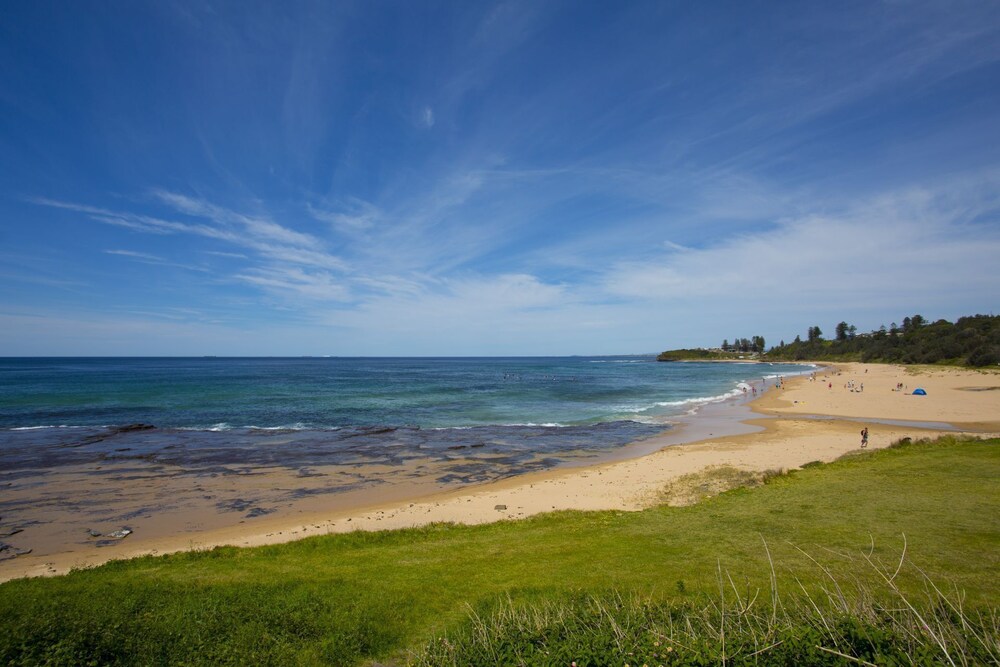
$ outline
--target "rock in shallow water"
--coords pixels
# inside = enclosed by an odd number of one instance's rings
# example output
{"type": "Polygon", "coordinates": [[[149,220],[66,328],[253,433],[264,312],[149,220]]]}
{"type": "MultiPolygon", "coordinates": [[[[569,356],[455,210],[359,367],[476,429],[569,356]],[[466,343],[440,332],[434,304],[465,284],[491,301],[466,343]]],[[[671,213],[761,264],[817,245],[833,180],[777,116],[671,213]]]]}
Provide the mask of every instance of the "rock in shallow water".
{"type": "Polygon", "coordinates": [[[30,554],[33,549],[24,549],[15,547],[9,544],[0,542],[0,561],[15,558],[19,556],[30,554]]]}

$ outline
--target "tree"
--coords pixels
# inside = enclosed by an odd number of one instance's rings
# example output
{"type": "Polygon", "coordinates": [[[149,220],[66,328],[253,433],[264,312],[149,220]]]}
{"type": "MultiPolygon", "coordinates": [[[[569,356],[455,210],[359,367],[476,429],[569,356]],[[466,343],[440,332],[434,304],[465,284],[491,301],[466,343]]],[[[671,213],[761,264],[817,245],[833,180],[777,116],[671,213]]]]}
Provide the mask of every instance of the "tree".
{"type": "Polygon", "coordinates": [[[729,346],[728,339],[724,339],[723,343],[722,344],[721,349],[724,353],[729,351],[729,346]]]}
{"type": "Polygon", "coordinates": [[[768,352],[763,336],[755,335],[749,338],[726,339],[722,342],[729,354],[750,352],[758,354],[767,354],[769,358],[801,360],[806,358],[835,359],[860,359],[866,362],[878,361],[890,363],[954,363],[982,366],[1000,366],[1000,315],[977,315],[960,318],[954,325],[944,318],[931,322],[918,315],[905,318],[902,329],[893,321],[891,336],[885,324],[858,337],[858,328],[841,320],[836,326],[836,339],[828,343],[823,340],[820,326],[808,326],[808,343],[798,335],[793,342],[786,344],[784,340],[768,352]]]}
{"type": "Polygon", "coordinates": [[[992,348],[985,345],[976,349],[969,355],[968,360],[969,365],[977,367],[990,366],[1000,364],[1000,346],[996,346],[992,348]]]}

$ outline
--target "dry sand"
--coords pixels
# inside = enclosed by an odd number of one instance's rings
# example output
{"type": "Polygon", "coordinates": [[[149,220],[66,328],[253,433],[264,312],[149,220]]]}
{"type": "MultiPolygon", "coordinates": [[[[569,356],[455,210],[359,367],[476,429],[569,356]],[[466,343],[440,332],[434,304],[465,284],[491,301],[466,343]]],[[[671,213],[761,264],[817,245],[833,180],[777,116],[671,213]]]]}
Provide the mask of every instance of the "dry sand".
{"type": "MultiPolygon", "coordinates": [[[[151,538],[130,537],[111,547],[73,546],[75,550],[20,557],[0,563],[0,581],[23,576],[52,575],[114,559],[226,545],[251,546],[281,542],[324,533],[411,527],[434,522],[473,524],[520,518],[553,510],[639,510],[664,500],[663,490],[682,477],[724,465],[750,472],[794,468],[813,461],[830,461],[860,447],[860,429],[870,429],[869,448],[883,448],[904,437],[917,438],[942,434],[942,425],[952,425],[951,430],[989,436],[1000,434],[1000,376],[999,372],[868,364],[840,364],[819,369],[813,377],[792,377],[783,388],[770,391],[751,405],[759,415],[748,422],[757,432],[677,444],[677,431],[644,442],[642,449],[655,452],[640,458],[579,468],[545,471],[457,491],[427,495],[427,487],[414,486],[407,492],[397,491],[392,498],[370,494],[358,498],[379,498],[377,504],[338,510],[321,499],[278,517],[260,517],[248,523],[218,527],[192,518],[186,525],[165,525],[151,538]],[[910,395],[915,387],[925,388],[927,396],[910,395]],[[905,389],[893,391],[901,382],[905,389]]],[[[688,430],[695,438],[704,434],[704,426],[688,430]]]]}
{"type": "Polygon", "coordinates": [[[926,366],[908,367],[893,365],[850,363],[825,368],[815,374],[815,381],[795,381],[786,391],[768,393],[757,405],[759,410],[785,416],[815,414],[847,418],[934,422],[948,423],[958,428],[976,431],[997,430],[1000,425],[1000,372],[989,370],[980,371],[926,366]],[[927,396],[911,395],[916,388],[926,389],[927,396]],[[894,390],[898,383],[903,385],[900,391],[894,390]],[[854,392],[846,386],[852,382],[854,392]]]}

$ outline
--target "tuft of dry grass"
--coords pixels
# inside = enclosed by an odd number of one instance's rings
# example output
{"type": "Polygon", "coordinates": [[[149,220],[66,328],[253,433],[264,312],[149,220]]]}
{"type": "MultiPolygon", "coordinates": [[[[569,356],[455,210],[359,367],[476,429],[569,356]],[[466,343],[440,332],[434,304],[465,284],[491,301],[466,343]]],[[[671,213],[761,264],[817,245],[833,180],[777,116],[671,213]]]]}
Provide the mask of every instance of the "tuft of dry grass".
{"type": "Polygon", "coordinates": [[[734,489],[759,487],[776,477],[787,474],[785,469],[778,470],[772,469],[761,471],[740,469],[730,465],[720,465],[707,468],[699,472],[681,476],[666,486],[655,496],[653,504],[664,504],[675,507],[694,505],[706,499],[734,489]]]}
{"type": "Polygon", "coordinates": [[[410,655],[410,664],[421,667],[478,664],[547,665],[642,664],[699,665],[714,664],[731,665],[938,664],[964,667],[979,664],[1000,664],[1000,611],[995,607],[967,609],[962,591],[938,584],[908,560],[905,536],[898,561],[882,562],[871,550],[839,555],[858,563],[859,576],[839,581],[826,566],[800,548],[795,548],[819,570],[817,579],[826,582],[818,588],[795,579],[799,590],[779,591],[769,547],[763,542],[770,566],[769,587],[741,587],[729,572],[718,566],[718,593],[701,599],[670,602],[614,591],[605,594],[527,603],[513,601],[509,595],[478,611],[470,608],[468,620],[454,634],[437,638],[410,655]],[[905,593],[898,584],[905,577],[922,583],[923,594],[905,593]]]}

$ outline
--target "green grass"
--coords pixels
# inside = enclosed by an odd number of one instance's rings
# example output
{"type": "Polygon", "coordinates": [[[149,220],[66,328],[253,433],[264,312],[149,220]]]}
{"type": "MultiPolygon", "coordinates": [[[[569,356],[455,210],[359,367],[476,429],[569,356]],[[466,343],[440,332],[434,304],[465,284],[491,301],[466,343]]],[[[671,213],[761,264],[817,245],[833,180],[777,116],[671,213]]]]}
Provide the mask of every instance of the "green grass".
{"type": "Polygon", "coordinates": [[[922,596],[929,580],[947,591],[961,591],[966,609],[995,608],[1000,592],[1000,441],[942,440],[868,452],[769,479],[763,486],[733,490],[686,507],[659,507],[642,512],[560,512],[521,521],[471,527],[436,525],[413,530],[324,536],[281,545],[249,549],[228,548],[119,562],[53,579],[20,580],[0,585],[0,664],[361,664],[371,659],[402,661],[435,638],[469,629],[469,609],[496,609],[503,599],[520,608],[544,608],[571,600],[638,596],[653,606],[702,608],[719,595],[720,579],[747,596],[758,590],[805,591],[820,600],[834,578],[862,590],[877,590],[879,568],[893,572],[905,547],[908,567],[893,581],[903,595],[922,596]]]}
{"type": "Polygon", "coordinates": [[[895,595],[873,596],[873,588],[846,589],[839,584],[831,585],[826,598],[802,594],[780,594],[776,588],[762,595],[759,591],[740,591],[728,577],[722,577],[719,594],[702,605],[670,603],[614,594],[551,599],[529,604],[502,599],[472,611],[466,622],[449,634],[433,639],[411,658],[414,666],[465,665],[587,666],[616,664],[689,666],[710,665],[793,665],[797,667],[845,664],[845,659],[860,664],[897,665],[983,665],[1000,663],[1000,617],[995,612],[985,614],[965,609],[959,594],[942,592],[928,582],[928,595],[922,600],[903,595],[893,586],[897,572],[884,572],[884,588],[895,595]]]}

